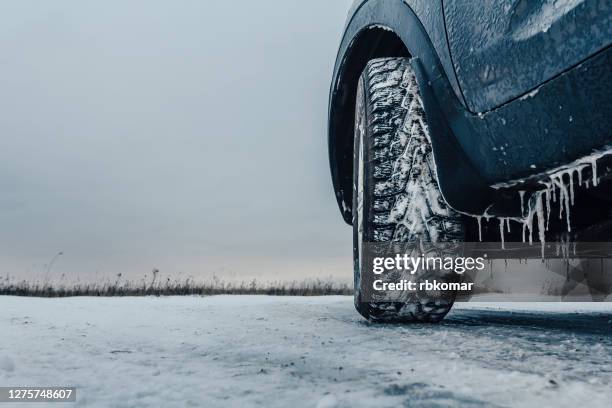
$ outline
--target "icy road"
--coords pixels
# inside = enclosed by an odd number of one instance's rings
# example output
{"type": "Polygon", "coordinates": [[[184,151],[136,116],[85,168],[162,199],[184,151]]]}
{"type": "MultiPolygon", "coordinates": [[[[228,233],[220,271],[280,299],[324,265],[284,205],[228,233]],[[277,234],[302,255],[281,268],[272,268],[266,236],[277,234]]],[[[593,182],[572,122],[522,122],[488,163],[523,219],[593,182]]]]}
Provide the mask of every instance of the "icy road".
{"type": "MultiPolygon", "coordinates": [[[[77,406],[116,407],[162,407],[185,406],[218,407],[444,407],[448,406],[469,407],[608,407],[612,406],[612,304],[460,304],[442,324],[401,326],[369,324],[356,314],[350,297],[305,298],[219,296],[215,297],[43,299],[0,297],[0,386],[77,386],[77,406]]],[[[57,407],[75,404],[52,404],[57,407]]]]}

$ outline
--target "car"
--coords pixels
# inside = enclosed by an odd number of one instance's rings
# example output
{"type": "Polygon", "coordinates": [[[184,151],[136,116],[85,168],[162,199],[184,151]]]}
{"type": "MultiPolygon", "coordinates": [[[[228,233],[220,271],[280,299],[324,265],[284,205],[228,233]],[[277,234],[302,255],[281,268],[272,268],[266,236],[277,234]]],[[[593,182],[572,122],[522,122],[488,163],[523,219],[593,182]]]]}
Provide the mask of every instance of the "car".
{"type": "Polygon", "coordinates": [[[423,0],[358,0],[351,6],[335,63],[329,97],[328,136],[329,159],[334,190],[343,220],[352,225],[356,310],[372,321],[439,322],[451,308],[455,297],[421,293],[398,301],[378,302],[366,297],[361,289],[364,269],[364,246],[369,243],[514,241],[567,239],[595,241],[609,239],[612,202],[610,183],[612,143],[612,3],[608,0],[489,0],[485,1],[423,0]],[[563,217],[550,216],[551,210],[558,210],[563,217]]]}

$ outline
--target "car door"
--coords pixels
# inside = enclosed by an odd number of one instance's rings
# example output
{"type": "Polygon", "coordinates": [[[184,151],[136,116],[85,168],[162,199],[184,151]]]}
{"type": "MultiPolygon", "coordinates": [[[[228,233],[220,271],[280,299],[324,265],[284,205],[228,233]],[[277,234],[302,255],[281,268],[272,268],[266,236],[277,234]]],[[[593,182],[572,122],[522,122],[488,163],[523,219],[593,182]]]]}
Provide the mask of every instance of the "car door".
{"type": "Polygon", "coordinates": [[[612,37],[612,1],[606,0],[442,0],[450,53],[462,93],[469,109],[473,112],[485,112],[535,89],[541,84],[610,45],[612,37]]]}

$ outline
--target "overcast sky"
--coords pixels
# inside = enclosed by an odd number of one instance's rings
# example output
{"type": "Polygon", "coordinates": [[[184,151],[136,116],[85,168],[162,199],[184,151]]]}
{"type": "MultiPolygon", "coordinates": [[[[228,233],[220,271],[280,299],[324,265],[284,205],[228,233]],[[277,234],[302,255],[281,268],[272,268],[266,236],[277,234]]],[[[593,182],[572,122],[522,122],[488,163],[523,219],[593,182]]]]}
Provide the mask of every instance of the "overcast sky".
{"type": "Polygon", "coordinates": [[[336,274],[351,279],[351,229],[342,222],[332,191],[327,159],[326,115],[329,84],[337,47],[351,0],[129,1],[21,1],[1,2],[0,8],[0,273],[26,277],[41,272],[56,253],[62,251],[51,272],[86,278],[121,273],[139,276],[157,267],[166,275],[221,275],[230,279],[260,275],[296,278],[336,274]]]}

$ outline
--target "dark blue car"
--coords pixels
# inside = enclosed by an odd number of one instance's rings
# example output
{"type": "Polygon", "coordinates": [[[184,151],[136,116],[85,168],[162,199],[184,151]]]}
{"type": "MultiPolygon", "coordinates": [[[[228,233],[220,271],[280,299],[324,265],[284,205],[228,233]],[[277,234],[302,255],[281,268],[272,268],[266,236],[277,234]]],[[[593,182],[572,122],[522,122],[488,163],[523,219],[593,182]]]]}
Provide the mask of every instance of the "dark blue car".
{"type": "Polygon", "coordinates": [[[360,291],[362,249],[365,242],[435,242],[566,239],[589,241],[609,240],[612,221],[612,191],[610,184],[612,145],[612,1],[601,0],[357,0],[351,8],[335,66],[329,104],[329,153],[333,183],[343,218],[354,228],[355,299],[358,312],[374,321],[438,321],[448,312],[455,298],[421,294],[393,303],[378,303],[364,300],[360,291]]]}

